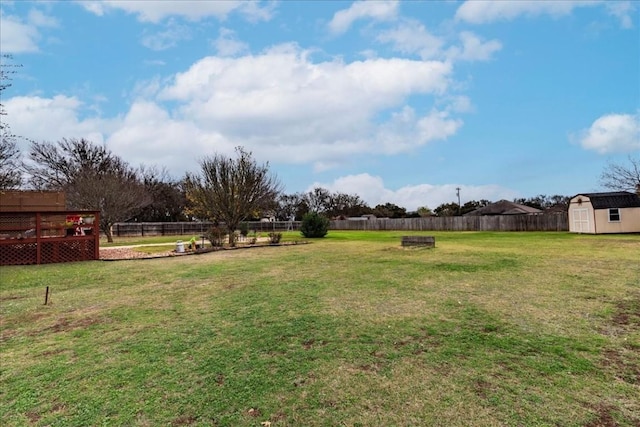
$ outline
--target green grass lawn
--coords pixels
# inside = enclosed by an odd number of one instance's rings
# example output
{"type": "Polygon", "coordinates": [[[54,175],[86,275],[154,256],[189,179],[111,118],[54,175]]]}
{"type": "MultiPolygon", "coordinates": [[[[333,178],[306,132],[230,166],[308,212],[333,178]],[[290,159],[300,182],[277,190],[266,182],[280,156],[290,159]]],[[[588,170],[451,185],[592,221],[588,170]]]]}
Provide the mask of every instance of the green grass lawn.
{"type": "Polygon", "coordinates": [[[331,232],[327,237],[307,244],[148,260],[0,267],[0,424],[4,426],[95,426],[100,425],[175,426],[299,426],[640,426],[640,235],[590,236],[561,233],[422,233],[436,236],[436,249],[401,249],[400,236],[408,232],[331,232]],[[45,287],[50,286],[50,304],[44,305],[45,287]]]}

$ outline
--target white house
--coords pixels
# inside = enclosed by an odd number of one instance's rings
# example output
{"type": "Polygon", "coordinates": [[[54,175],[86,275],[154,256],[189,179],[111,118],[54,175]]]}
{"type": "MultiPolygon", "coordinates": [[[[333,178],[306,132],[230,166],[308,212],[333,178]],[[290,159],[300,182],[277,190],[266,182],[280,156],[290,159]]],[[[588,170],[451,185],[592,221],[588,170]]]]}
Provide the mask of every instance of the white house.
{"type": "Polygon", "coordinates": [[[569,232],[596,234],[615,233],[640,233],[640,195],[628,192],[606,192],[602,193],[582,193],[575,196],[570,200],[568,211],[569,232]]]}

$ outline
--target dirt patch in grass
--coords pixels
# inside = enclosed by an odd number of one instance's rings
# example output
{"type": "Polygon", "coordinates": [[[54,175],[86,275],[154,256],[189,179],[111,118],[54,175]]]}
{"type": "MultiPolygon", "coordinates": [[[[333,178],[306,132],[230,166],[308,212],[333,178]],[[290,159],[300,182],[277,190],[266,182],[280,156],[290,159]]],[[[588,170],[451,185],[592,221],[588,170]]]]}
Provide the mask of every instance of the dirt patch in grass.
{"type": "MultiPolygon", "coordinates": [[[[271,421],[273,423],[281,422],[285,421],[287,417],[286,413],[282,412],[283,411],[278,411],[278,412],[271,416],[270,415],[269,421],[271,421]]],[[[261,425],[264,425],[264,423],[261,423],[261,425]]]]}
{"type": "Polygon", "coordinates": [[[592,409],[596,413],[595,419],[585,425],[585,427],[616,427],[620,425],[616,421],[612,415],[612,407],[604,404],[599,404],[592,409]]]}
{"type": "Polygon", "coordinates": [[[327,345],[327,342],[323,340],[318,341],[312,338],[307,340],[303,341],[302,345],[305,350],[309,350],[315,347],[321,347],[327,345]]]}
{"type": "Polygon", "coordinates": [[[631,299],[618,302],[616,306],[616,312],[612,319],[613,324],[623,328],[630,327],[637,328],[640,324],[640,294],[632,296],[631,299]]]}
{"type": "MultiPolygon", "coordinates": [[[[640,346],[628,341],[625,345],[606,349],[602,352],[601,364],[610,371],[617,379],[633,385],[640,385],[640,346]]],[[[620,301],[616,304],[616,309],[609,323],[602,331],[603,334],[624,337],[629,334],[633,334],[640,326],[640,294],[635,294],[631,298],[620,301]]]]}
{"type": "Polygon", "coordinates": [[[171,426],[177,427],[179,426],[192,425],[196,423],[197,423],[197,418],[193,416],[189,415],[183,415],[171,421],[171,426]]]}
{"type": "Polygon", "coordinates": [[[8,295],[10,296],[0,297],[0,302],[4,302],[6,301],[22,299],[28,297],[25,295],[26,296],[22,296],[8,295]]]}
{"type": "Polygon", "coordinates": [[[248,415],[255,418],[258,417],[260,417],[262,414],[260,410],[256,408],[250,408],[247,412],[248,415]]]}
{"type": "Polygon", "coordinates": [[[52,332],[57,333],[62,332],[66,332],[78,329],[82,329],[101,322],[100,318],[90,317],[83,318],[77,319],[71,319],[64,317],[57,320],[54,324],[43,329],[37,332],[37,334],[44,332],[52,332]]]}
{"type": "Polygon", "coordinates": [[[32,423],[38,423],[38,422],[41,418],[40,414],[39,414],[34,411],[29,411],[25,413],[25,415],[29,420],[32,423]]]}
{"type": "Polygon", "coordinates": [[[476,395],[484,400],[488,399],[490,395],[493,390],[493,386],[488,381],[481,379],[477,379],[473,384],[473,389],[476,395]]]}
{"type": "Polygon", "coordinates": [[[602,365],[614,371],[614,375],[618,379],[634,385],[640,385],[640,353],[637,349],[633,350],[612,350],[610,349],[603,352],[602,365]]]}

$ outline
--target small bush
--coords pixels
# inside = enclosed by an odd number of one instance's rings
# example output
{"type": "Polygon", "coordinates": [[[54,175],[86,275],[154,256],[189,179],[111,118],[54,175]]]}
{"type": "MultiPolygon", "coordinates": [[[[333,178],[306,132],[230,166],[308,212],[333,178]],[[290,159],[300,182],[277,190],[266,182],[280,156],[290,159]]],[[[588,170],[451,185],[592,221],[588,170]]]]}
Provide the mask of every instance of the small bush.
{"type": "Polygon", "coordinates": [[[244,222],[241,222],[239,225],[239,231],[242,236],[246,238],[248,234],[249,230],[248,223],[244,222]]]}
{"type": "Polygon", "coordinates": [[[224,239],[226,234],[227,233],[218,227],[214,226],[205,233],[205,238],[211,242],[212,247],[222,247],[224,243],[224,239]]]}
{"type": "Polygon", "coordinates": [[[303,217],[301,227],[301,232],[304,237],[309,238],[320,238],[325,236],[328,232],[330,223],[329,219],[315,212],[311,212],[313,213],[308,213],[303,217]]]}
{"type": "Polygon", "coordinates": [[[270,232],[269,234],[270,244],[278,244],[280,241],[282,237],[282,233],[270,232]]]}

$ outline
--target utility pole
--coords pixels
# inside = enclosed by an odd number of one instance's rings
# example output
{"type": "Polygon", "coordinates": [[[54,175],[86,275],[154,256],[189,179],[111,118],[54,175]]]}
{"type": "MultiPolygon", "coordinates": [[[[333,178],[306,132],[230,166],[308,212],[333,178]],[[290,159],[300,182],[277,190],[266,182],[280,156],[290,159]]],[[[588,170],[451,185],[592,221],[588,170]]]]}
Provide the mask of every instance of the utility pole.
{"type": "Polygon", "coordinates": [[[456,192],[458,200],[458,213],[459,215],[461,214],[461,210],[460,193],[460,187],[456,187],[456,192]]]}

